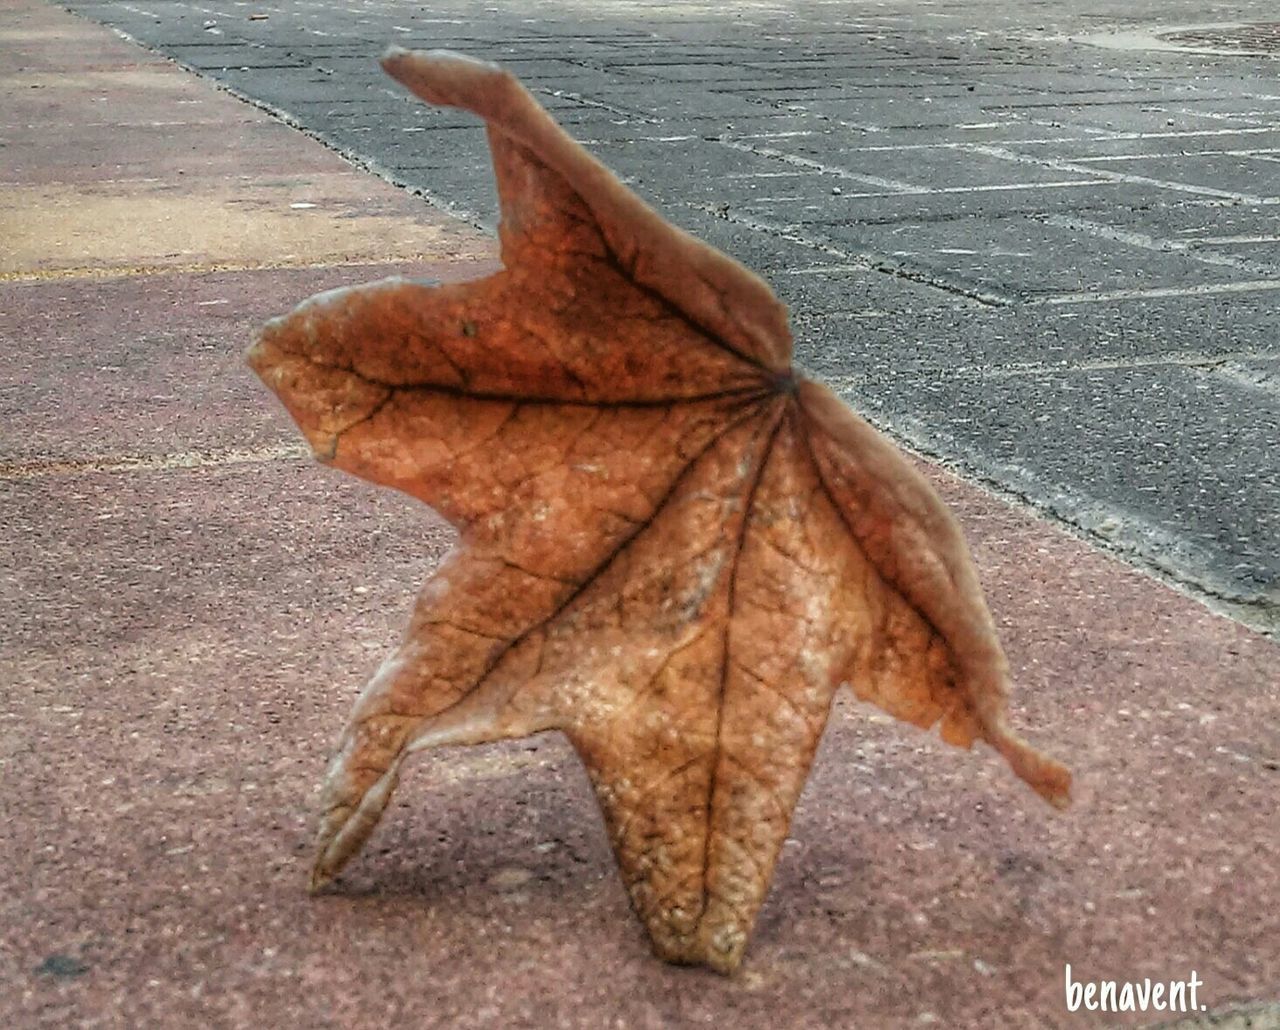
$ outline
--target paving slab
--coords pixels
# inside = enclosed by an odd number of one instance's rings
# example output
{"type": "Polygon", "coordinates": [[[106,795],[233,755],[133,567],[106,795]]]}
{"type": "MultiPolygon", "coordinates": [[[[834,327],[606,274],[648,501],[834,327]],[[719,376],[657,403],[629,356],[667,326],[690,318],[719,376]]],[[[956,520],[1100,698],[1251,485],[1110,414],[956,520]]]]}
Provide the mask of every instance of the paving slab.
{"type": "Polygon", "coordinates": [[[1250,153],[1238,153],[1194,155],[1189,156],[1160,154],[1147,158],[1125,160],[1101,159],[1090,162],[1090,166],[1124,173],[1169,179],[1213,189],[1230,191],[1254,198],[1273,198],[1280,194],[1280,165],[1250,153]]]}
{"type": "MultiPolygon", "coordinates": [[[[146,66],[128,103],[112,105],[123,125],[165,124],[153,141],[159,162],[192,156],[190,237],[133,234],[126,219],[87,219],[75,247],[55,253],[56,204],[37,209],[52,246],[28,246],[0,285],[0,337],[12,362],[0,382],[0,511],[10,548],[0,566],[0,771],[0,926],[0,1023],[6,1026],[635,1027],[1091,1026],[1065,1008],[1064,964],[1082,979],[1200,979],[1203,1012],[1184,1025],[1275,1026],[1280,982],[1280,920],[1273,812],[1280,758],[1279,646],[1004,500],[921,461],[967,531],[1016,676],[1015,722],[1077,771],[1077,804],[1063,815],[1043,807],[988,751],[960,752],[845,697],[838,702],[742,973],[733,978],[658,964],[629,913],[588,782],[568,746],[556,736],[419,756],[364,857],[322,898],[304,894],[315,786],[349,703],[399,635],[416,591],[453,543],[452,530],[419,504],[300,458],[291,426],[239,363],[249,326],[317,289],[397,272],[442,279],[482,274],[493,265],[491,241],[358,170],[239,102],[37,0],[17,0],[0,15],[0,70],[42,65],[63,97],[0,83],[7,133],[56,116],[63,140],[86,130],[83,151],[24,136],[26,178],[58,199],[94,189],[135,213],[146,182],[122,175],[97,91],[79,88],[85,69],[146,66]],[[350,218],[300,207],[302,230],[270,247],[243,248],[202,219],[225,217],[223,131],[259,156],[244,165],[245,188],[269,215],[302,180],[325,175],[350,218]],[[361,195],[386,221],[348,231],[361,195]]],[[[957,319],[1002,314],[957,298],[918,310],[926,362],[957,319]]],[[[892,327],[860,302],[868,352],[890,354],[892,327]]],[[[1247,380],[1272,381],[1268,357],[1235,355],[1220,365],[1247,380]]],[[[985,322],[988,339],[1014,338],[1026,324],[985,322]]],[[[892,375],[844,384],[847,394],[898,379],[892,375]]],[[[1115,353],[1149,353],[1141,339],[1115,353]]],[[[1150,1012],[1107,1025],[1150,1023],[1150,1012]]]]}
{"type": "Polygon", "coordinates": [[[1190,254],[1170,255],[1157,247],[1144,252],[1125,242],[1082,234],[1077,223],[1059,224],[1038,216],[1014,216],[980,221],[972,218],[920,223],[902,222],[886,226],[826,226],[823,234],[857,250],[867,250],[895,258],[944,280],[1012,297],[1033,298],[1068,295],[1091,290],[1173,287],[1249,281],[1257,277],[1255,272],[1230,265],[1209,264],[1190,254]]]}
{"type": "Polygon", "coordinates": [[[1129,210],[1140,210],[1159,203],[1160,199],[1151,188],[1124,183],[1078,180],[1056,185],[1037,185],[997,192],[986,190],[942,193],[928,189],[847,189],[841,185],[839,195],[832,192],[835,186],[825,182],[826,190],[814,189],[811,184],[785,182],[767,195],[743,198],[730,206],[730,210],[781,228],[821,231],[824,225],[869,225],[952,220],[958,218],[977,217],[995,220],[1013,215],[1111,210],[1123,205],[1129,210]]]}
{"type": "Polygon", "coordinates": [[[982,454],[998,462],[1005,482],[1022,482],[1027,495],[1048,495],[1067,472],[1058,465],[1073,460],[1070,454],[1045,443],[1071,432],[1087,443],[1094,434],[1105,435],[1109,461],[1091,464],[1097,504],[1085,509],[1070,495],[1057,497],[1071,521],[1110,539],[1130,553],[1155,553],[1160,571],[1202,569],[1201,590],[1263,617],[1280,602],[1280,561],[1272,542],[1280,537],[1280,516],[1269,504],[1278,487],[1275,476],[1236,475],[1250,455],[1267,451],[1280,428],[1280,405],[1274,392],[1275,361],[1260,363],[1253,372],[1232,363],[1209,360],[1190,365],[1024,370],[999,378],[934,374],[927,383],[911,383],[901,377],[862,384],[853,390],[858,405],[875,412],[895,409],[893,394],[907,389],[932,395],[929,425],[915,427],[926,447],[937,448],[944,439],[952,453],[982,454]],[[1216,499],[1231,494],[1238,506],[1259,514],[1244,538],[1235,524],[1219,519],[1216,499]],[[1142,502],[1162,489],[1177,492],[1178,521],[1168,520],[1160,505],[1142,502]],[[1233,418],[1229,394],[1251,388],[1255,397],[1248,419],[1233,418]],[[980,417],[994,393],[1005,399],[1006,414],[995,424],[980,417]],[[1117,433],[1120,412],[1140,405],[1145,416],[1117,433]],[[1216,556],[1228,551],[1250,555],[1239,567],[1222,567],[1216,556]],[[1087,426],[1074,421],[1082,408],[1093,413],[1087,426]]]}
{"type": "MultiPolygon", "coordinates": [[[[994,392],[1007,377],[1020,374],[1063,375],[1089,368],[1148,368],[1156,375],[1163,366],[1201,366],[1208,374],[1227,361],[1269,359],[1272,341],[1280,330],[1280,308],[1274,291],[1260,290],[1137,300],[1121,305],[1045,304],[1037,307],[980,305],[959,297],[950,307],[920,303],[919,293],[894,307],[895,295],[868,290],[854,295],[859,311],[833,311],[814,290],[797,295],[795,319],[803,363],[821,376],[850,383],[901,378],[903,389],[926,388],[935,376],[986,380],[994,392]],[[842,340],[842,349],[857,357],[856,373],[827,342],[833,336],[842,340]]],[[[820,276],[798,272],[774,275],[782,290],[797,290],[795,285],[820,276]]],[[[919,397],[926,422],[936,413],[925,395],[919,397]]]]}

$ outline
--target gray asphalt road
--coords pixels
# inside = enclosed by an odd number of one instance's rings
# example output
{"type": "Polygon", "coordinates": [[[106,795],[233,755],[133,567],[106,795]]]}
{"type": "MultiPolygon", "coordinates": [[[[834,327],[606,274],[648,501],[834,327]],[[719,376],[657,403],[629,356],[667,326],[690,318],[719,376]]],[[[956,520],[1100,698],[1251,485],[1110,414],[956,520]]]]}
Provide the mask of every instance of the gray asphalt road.
{"type": "Polygon", "coordinates": [[[374,60],[385,44],[455,49],[508,64],[577,136],[671,218],[766,275],[792,307],[801,363],[834,383],[865,414],[918,450],[1031,503],[1260,629],[1280,627],[1280,55],[1232,56],[1150,48],[1140,40],[1081,41],[1092,34],[1277,17],[1266,2],[1240,4],[1120,3],[746,3],[688,4],[335,0],[254,3],[75,0],[70,8],[113,26],[288,117],[339,149],[460,215],[490,226],[496,216],[484,138],[471,117],[417,105],[381,74],[374,60]]]}

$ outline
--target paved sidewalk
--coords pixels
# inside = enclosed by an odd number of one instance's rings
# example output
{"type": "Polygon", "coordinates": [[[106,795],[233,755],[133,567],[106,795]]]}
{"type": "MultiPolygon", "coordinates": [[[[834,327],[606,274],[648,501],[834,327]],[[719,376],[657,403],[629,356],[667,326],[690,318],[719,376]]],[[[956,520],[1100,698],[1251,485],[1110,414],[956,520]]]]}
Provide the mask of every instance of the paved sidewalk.
{"type": "Polygon", "coordinates": [[[568,747],[555,737],[423,757],[408,774],[384,826],[332,896],[305,895],[315,785],[350,700],[400,632],[414,592],[450,543],[449,531],[421,507],[304,460],[293,429],[240,362],[251,328],[318,289],[393,273],[468,278],[491,268],[491,240],[169,63],[39,0],[12,0],[0,12],[0,313],[0,513],[11,548],[0,568],[0,1026],[223,1027],[545,1026],[948,1027],[1094,1026],[1063,1006],[1063,964],[1083,979],[1202,979],[1201,999],[1234,1026],[1276,1026],[1280,979],[1280,887],[1274,815],[1280,764],[1279,646],[934,465],[923,466],[961,517],[1014,667],[1016,723],[1077,771],[1077,805],[1056,815],[1019,786],[991,753],[962,753],[846,699],[838,704],[742,973],[733,980],[656,963],[627,908],[586,779],[568,747]]]}
{"type": "Polygon", "coordinates": [[[735,0],[721,4],[554,0],[436,0],[421,7],[394,0],[128,0],[70,0],[66,2],[288,117],[328,142],[478,223],[492,223],[494,207],[483,137],[465,114],[427,111],[383,78],[373,59],[386,44],[453,48],[502,62],[521,75],[577,136],[676,221],[767,275],[794,310],[801,361],[833,383],[855,406],[919,450],[1038,508],[1257,628],[1280,631],[1280,364],[1280,54],[1271,30],[1272,56],[1190,53],[1137,37],[1182,25],[1224,21],[1277,24],[1274,0],[1219,4],[1206,0],[947,0],[863,4],[840,0],[735,0]]]}

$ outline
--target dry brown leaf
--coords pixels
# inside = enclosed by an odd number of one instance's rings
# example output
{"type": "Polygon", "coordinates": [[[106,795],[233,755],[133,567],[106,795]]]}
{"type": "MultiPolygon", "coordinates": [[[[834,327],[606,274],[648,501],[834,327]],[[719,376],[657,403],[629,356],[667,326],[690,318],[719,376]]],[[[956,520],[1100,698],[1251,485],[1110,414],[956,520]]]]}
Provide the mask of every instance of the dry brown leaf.
{"type": "Polygon", "coordinates": [[[1066,803],[1070,774],[1019,740],[1005,724],[1007,668],[960,532],[934,492],[888,443],[822,386],[793,375],[786,312],[761,279],[662,220],[565,134],[508,72],[457,55],[392,50],[383,61],[389,73],[426,101],[469,109],[486,120],[501,201],[502,271],[481,281],[435,287],[394,279],[317,296],[264,329],[249,362],[282,400],[322,461],[420,498],[459,527],[461,543],[423,589],[405,640],[360,696],[327,778],[314,884],[326,884],[359,849],[387,805],[406,755],[418,749],[564,731],[589,770],[626,886],[661,958],[731,970],[739,963],[838,685],[848,682],[859,696],[962,747],[983,738],[1045,799],[1066,803]]]}

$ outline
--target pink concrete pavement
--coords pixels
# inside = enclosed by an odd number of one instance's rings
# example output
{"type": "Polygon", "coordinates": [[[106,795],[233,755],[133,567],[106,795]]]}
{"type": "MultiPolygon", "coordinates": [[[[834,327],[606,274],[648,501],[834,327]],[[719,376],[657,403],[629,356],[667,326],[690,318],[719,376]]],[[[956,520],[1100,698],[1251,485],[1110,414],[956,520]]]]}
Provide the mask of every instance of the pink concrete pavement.
{"type": "Polygon", "coordinates": [[[834,715],[743,972],[734,979],[666,967],[651,959],[622,893],[584,774],[558,738],[424,756],[406,778],[386,823],[333,895],[304,894],[315,784],[352,696],[398,635],[415,591],[449,543],[449,531],[421,506],[322,469],[303,458],[293,430],[239,360],[252,326],[319,288],[398,272],[470,278],[492,257],[489,242],[169,64],[36,0],[17,0],[0,11],[0,241],[0,409],[0,511],[10,548],[0,568],[0,817],[0,1026],[561,1026],[1086,1026],[1159,1022],[1159,1016],[1088,1018],[1064,1007],[1063,964],[1086,979],[1202,979],[1201,1000],[1220,1012],[1250,1006],[1214,1026],[1275,1026],[1280,977],[1280,878],[1275,801],[1280,778],[1280,648],[940,469],[929,469],[967,529],[1016,673],[1016,722],[1077,771],[1078,803],[1062,816],[1044,807],[987,752],[962,753],[846,699],[834,715]]]}

